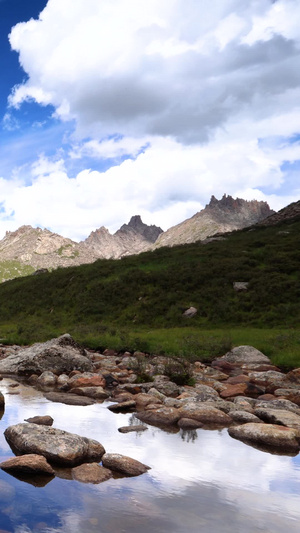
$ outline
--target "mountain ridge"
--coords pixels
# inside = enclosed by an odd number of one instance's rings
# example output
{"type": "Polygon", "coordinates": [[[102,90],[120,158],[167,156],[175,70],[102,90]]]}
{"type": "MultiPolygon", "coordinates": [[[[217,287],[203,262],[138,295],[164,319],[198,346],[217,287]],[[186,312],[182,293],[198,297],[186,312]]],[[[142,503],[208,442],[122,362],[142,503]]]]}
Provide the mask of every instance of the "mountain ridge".
{"type": "Polygon", "coordinates": [[[48,230],[25,225],[12,232],[8,232],[0,242],[0,281],[4,281],[32,273],[37,270],[80,265],[94,262],[98,259],[119,259],[128,255],[134,255],[164,246],[172,246],[202,241],[211,236],[250,226],[276,213],[269,208],[267,203],[254,200],[248,201],[238,198],[234,199],[229,195],[224,194],[220,201],[213,196],[205,208],[190,218],[164,232],[157,226],[144,224],[139,214],[132,216],[128,224],[123,224],[113,235],[103,226],[91,232],[86,239],[78,243],[48,230]]]}

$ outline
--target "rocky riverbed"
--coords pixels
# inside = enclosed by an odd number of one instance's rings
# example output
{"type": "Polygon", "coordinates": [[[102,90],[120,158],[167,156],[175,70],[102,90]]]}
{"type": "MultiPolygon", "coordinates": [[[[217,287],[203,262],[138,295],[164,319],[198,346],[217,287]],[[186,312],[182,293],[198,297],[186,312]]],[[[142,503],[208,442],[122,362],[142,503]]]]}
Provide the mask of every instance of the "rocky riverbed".
{"type": "MultiPolygon", "coordinates": [[[[47,399],[56,402],[84,406],[109,400],[108,409],[116,413],[132,412],[141,423],[135,427],[119,427],[120,432],[145,430],[149,425],[161,428],[181,428],[193,430],[199,428],[216,429],[227,428],[230,436],[258,448],[284,455],[297,455],[300,449],[300,368],[284,373],[274,366],[268,358],[253,347],[245,346],[237,347],[206,365],[200,362],[193,363],[188,370],[194,382],[193,386],[179,386],[168,378],[167,371],[170,366],[170,358],[139,353],[116,353],[109,349],[101,353],[83,349],[67,334],[56,339],[24,348],[17,346],[1,346],[0,375],[12,375],[17,379],[11,392],[18,394],[18,380],[24,380],[45,393],[47,399]],[[139,374],[150,376],[148,382],[139,383],[139,374]]],[[[147,472],[148,466],[121,454],[116,450],[105,451],[101,443],[53,427],[51,420],[38,417],[6,428],[5,437],[14,452],[19,456],[9,464],[0,464],[2,468],[36,473],[42,467],[40,456],[46,459],[45,473],[55,475],[55,465],[73,466],[75,479],[104,481],[116,472],[123,475],[134,476],[147,472]]],[[[4,407],[5,399],[3,395],[1,401],[4,407]]]]}

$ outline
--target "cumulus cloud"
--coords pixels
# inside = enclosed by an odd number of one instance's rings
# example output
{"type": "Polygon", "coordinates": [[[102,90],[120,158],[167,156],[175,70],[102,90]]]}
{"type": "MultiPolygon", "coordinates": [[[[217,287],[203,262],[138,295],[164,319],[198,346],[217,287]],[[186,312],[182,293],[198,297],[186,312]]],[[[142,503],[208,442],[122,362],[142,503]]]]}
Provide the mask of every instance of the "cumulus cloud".
{"type": "Polygon", "coordinates": [[[278,209],[299,197],[299,185],[292,181],[293,171],[286,168],[287,161],[291,165],[300,160],[300,145],[295,136],[299,133],[300,113],[299,27],[300,7],[297,0],[230,0],[223,2],[216,0],[148,0],[145,4],[138,0],[49,0],[38,19],[18,24],[10,31],[11,48],[18,52],[20,64],[28,76],[24,83],[14,88],[9,99],[10,107],[19,109],[25,101],[54,106],[54,116],[63,122],[73,121],[76,129],[59,157],[42,156],[28,168],[15,169],[13,185],[2,179],[0,188],[9,189],[4,206],[4,217],[13,212],[11,227],[26,223],[44,226],[76,239],[84,238],[91,230],[104,224],[113,232],[133,214],[141,214],[145,222],[159,225],[166,229],[204,207],[212,194],[220,198],[224,193],[269,201],[271,207],[278,209]],[[109,169],[101,171],[101,163],[111,160],[109,169]],[[76,172],[68,170],[75,164],[76,172]]]}

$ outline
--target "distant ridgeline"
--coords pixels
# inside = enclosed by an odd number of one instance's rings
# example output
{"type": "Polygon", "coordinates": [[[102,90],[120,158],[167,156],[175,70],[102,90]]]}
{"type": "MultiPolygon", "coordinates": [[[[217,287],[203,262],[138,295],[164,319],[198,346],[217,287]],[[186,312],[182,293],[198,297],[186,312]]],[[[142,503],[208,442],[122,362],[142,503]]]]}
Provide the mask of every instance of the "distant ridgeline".
{"type": "Polygon", "coordinates": [[[100,258],[115,259],[163,247],[196,242],[219,233],[228,232],[250,226],[262,221],[274,213],[265,202],[253,200],[249,201],[225,195],[218,201],[213,195],[207,207],[192,217],[164,232],[157,226],[144,224],[139,215],[133,216],[128,224],[124,224],[115,234],[110,234],[106,228],[102,227],[94,231],[83,241],[78,243],[51,232],[46,229],[36,228],[26,225],[13,232],[7,232],[5,236],[0,242],[0,282],[33,273],[37,270],[46,268],[50,270],[60,267],[74,266],[93,262],[100,258]]]}

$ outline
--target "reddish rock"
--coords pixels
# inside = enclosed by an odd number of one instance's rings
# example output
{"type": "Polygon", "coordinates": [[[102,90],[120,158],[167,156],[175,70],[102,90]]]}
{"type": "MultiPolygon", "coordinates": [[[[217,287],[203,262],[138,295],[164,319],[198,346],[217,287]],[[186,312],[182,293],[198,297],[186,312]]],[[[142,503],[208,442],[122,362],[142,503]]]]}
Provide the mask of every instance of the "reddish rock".
{"type": "Polygon", "coordinates": [[[224,399],[228,398],[232,398],[236,396],[241,396],[245,395],[245,392],[247,388],[247,384],[245,383],[241,383],[234,385],[230,385],[224,390],[220,393],[220,397],[224,399]]]}
{"type": "Polygon", "coordinates": [[[86,386],[88,387],[83,386],[85,387],[80,387],[72,388],[72,393],[80,396],[84,396],[98,400],[103,400],[108,398],[109,394],[106,392],[104,390],[101,386],[86,386]]]}
{"type": "Polygon", "coordinates": [[[233,422],[230,416],[218,409],[214,407],[205,405],[206,404],[193,403],[195,404],[189,404],[184,406],[178,410],[179,418],[190,418],[198,421],[204,424],[229,425],[233,422]]]}
{"type": "Polygon", "coordinates": [[[0,468],[4,470],[9,472],[9,471],[27,474],[39,474],[54,475],[54,470],[47,461],[45,457],[37,454],[28,454],[20,456],[11,458],[1,463],[0,464],[0,468]]]}
{"type": "Polygon", "coordinates": [[[102,374],[86,372],[81,374],[76,375],[69,379],[68,385],[70,389],[74,388],[85,387],[90,387],[94,386],[99,387],[105,387],[106,383],[105,379],[102,375],[102,374]]]}
{"type": "Polygon", "coordinates": [[[112,471],[96,463],[85,463],[73,468],[71,472],[73,480],[79,481],[83,483],[87,483],[98,484],[112,478],[112,471]]]}
{"type": "Polygon", "coordinates": [[[287,380],[291,381],[291,382],[299,384],[300,387],[300,368],[296,368],[298,369],[294,369],[286,374],[286,376],[287,380]]]}
{"type": "Polygon", "coordinates": [[[43,415],[45,416],[35,416],[24,420],[29,423],[34,423],[40,425],[52,426],[53,422],[54,421],[52,417],[48,415],[43,415]]]}
{"type": "Polygon", "coordinates": [[[140,393],[136,395],[135,394],[134,398],[137,408],[142,409],[149,405],[150,404],[155,402],[156,404],[160,404],[162,403],[160,399],[156,398],[151,394],[141,393],[140,393]]]}
{"type": "Polygon", "coordinates": [[[148,430],[148,427],[143,425],[134,425],[130,426],[123,426],[117,429],[121,433],[138,432],[148,430]]]}
{"type": "Polygon", "coordinates": [[[134,400],[130,400],[125,402],[113,404],[109,406],[108,407],[109,410],[116,413],[121,412],[127,411],[136,407],[136,403],[134,400]]]}
{"type": "Polygon", "coordinates": [[[203,423],[197,420],[188,418],[182,418],[178,421],[177,425],[182,429],[188,430],[197,429],[203,427],[203,423]]]}
{"type": "Polygon", "coordinates": [[[126,456],[118,454],[110,453],[105,453],[102,458],[102,462],[104,467],[128,476],[137,476],[147,472],[151,468],[136,460],[126,456]]]}
{"type": "Polygon", "coordinates": [[[162,408],[147,411],[143,411],[136,414],[136,418],[146,423],[154,425],[172,425],[176,423],[181,417],[178,409],[170,407],[160,407],[162,408]]]}
{"type": "Polygon", "coordinates": [[[227,379],[226,384],[228,383],[229,384],[234,385],[242,383],[248,383],[250,380],[251,379],[247,376],[243,374],[239,374],[241,375],[234,376],[227,379]]]}
{"type": "Polygon", "coordinates": [[[264,394],[260,396],[259,395],[257,399],[260,400],[271,401],[277,398],[276,397],[276,396],[272,394],[266,393],[268,394],[264,394]]]}
{"type": "Polygon", "coordinates": [[[286,399],[288,400],[299,406],[300,406],[300,390],[296,389],[277,389],[274,393],[277,399],[278,398],[286,399]]]}

